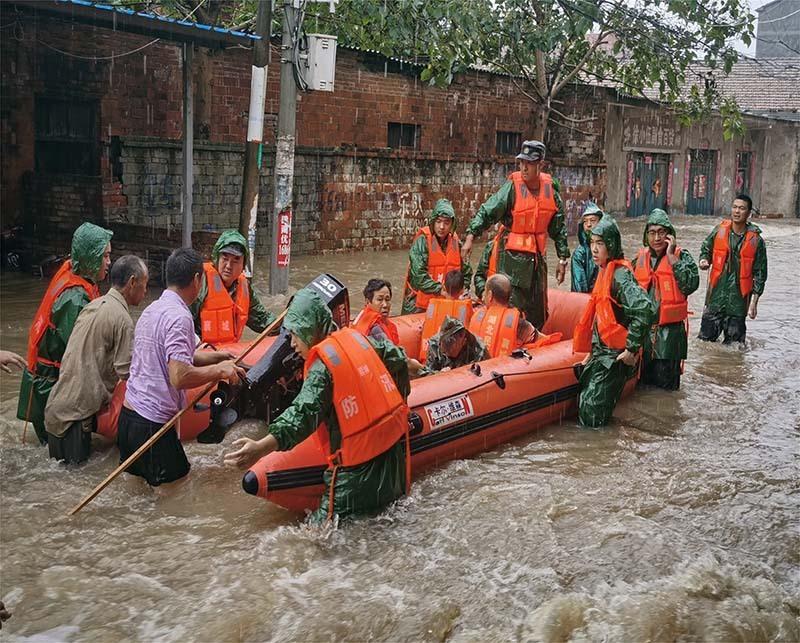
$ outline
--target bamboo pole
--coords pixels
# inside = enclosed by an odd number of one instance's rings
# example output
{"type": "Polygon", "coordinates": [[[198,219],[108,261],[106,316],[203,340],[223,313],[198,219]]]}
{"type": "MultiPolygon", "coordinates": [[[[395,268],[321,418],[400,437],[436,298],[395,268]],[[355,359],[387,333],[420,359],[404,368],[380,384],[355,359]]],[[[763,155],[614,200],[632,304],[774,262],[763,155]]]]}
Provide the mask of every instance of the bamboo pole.
{"type": "MultiPolygon", "coordinates": [[[[126,460],[117,467],[114,471],[77,505],[68,512],[69,517],[74,515],[90,502],[121,473],[137,460],[161,438],[182,416],[185,412],[205,396],[217,382],[213,382],[208,384],[181,410],[142,445],[126,460]]],[[[275,328],[279,326],[286,313],[285,309],[254,341],[236,360],[237,365],[275,328]]]]}

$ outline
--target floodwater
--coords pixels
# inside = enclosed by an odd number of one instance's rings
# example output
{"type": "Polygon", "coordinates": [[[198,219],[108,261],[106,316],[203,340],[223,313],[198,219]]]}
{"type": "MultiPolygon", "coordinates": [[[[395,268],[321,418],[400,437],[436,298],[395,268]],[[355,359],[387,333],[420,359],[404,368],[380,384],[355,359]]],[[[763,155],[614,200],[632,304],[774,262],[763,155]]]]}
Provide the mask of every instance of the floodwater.
{"type": "MultiPolygon", "coordinates": [[[[239,472],[222,467],[221,453],[235,436],[264,434],[264,424],[253,420],[238,425],[223,445],[188,444],[191,475],[173,488],[152,490],[137,479],[119,478],[75,518],[63,515],[116,466],[117,451],[95,454],[83,468],[68,469],[48,459],[45,448],[21,443],[22,423],[14,418],[19,376],[3,375],[0,387],[1,557],[0,597],[14,613],[3,629],[3,640],[114,641],[408,640],[671,641],[800,641],[800,485],[798,481],[798,401],[800,397],[800,293],[795,276],[800,226],[797,221],[760,221],[768,247],[770,275],[757,320],[749,321],[746,349],[691,341],[681,392],[639,391],[618,406],[612,426],[600,431],[582,430],[569,420],[471,460],[454,462],[417,480],[410,495],[378,517],[336,531],[307,529],[299,517],[242,492],[239,472]]],[[[386,276],[401,290],[404,252],[295,259],[290,283],[299,288],[318,272],[330,271],[349,284],[354,312],[361,306],[360,290],[369,276],[386,276]]],[[[45,283],[26,276],[2,275],[2,347],[24,352],[25,335],[45,283]]],[[[676,218],[680,243],[696,256],[715,219],[676,218]]],[[[627,255],[640,245],[643,220],[622,221],[627,255]]],[[[701,288],[690,300],[696,335],[705,289],[705,272],[701,288]]],[[[284,298],[264,299],[277,311],[284,298]]],[[[266,292],[264,277],[256,279],[256,289],[266,292]]]]}

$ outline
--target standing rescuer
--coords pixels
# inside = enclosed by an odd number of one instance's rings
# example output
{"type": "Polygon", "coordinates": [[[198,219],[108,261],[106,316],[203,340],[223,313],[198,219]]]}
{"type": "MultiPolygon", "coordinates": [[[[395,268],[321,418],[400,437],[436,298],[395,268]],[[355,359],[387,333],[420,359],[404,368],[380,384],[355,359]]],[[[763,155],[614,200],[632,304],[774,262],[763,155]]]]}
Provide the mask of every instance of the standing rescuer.
{"type": "Polygon", "coordinates": [[[580,219],[577,232],[578,240],[578,245],[572,255],[571,264],[571,292],[591,293],[598,273],[598,267],[593,261],[590,247],[591,229],[600,221],[604,213],[596,204],[590,202],[586,205],[580,219]]]}
{"type": "Polygon", "coordinates": [[[634,268],[634,274],[639,284],[650,296],[656,307],[656,320],[644,343],[641,383],[654,385],[669,390],[676,390],[680,387],[681,366],[687,355],[688,304],[687,297],[699,287],[699,274],[697,265],[688,251],[677,246],[675,230],[664,210],[654,209],[650,214],[644,230],[643,245],[637,255],[634,268]]]}
{"type": "Polygon", "coordinates": [[[272,452],[289,450],[315,433],[325,453],[329,455],[329,467],[324,475],[325,491],[322,496],[319,509],[310,517],[311,522],[376,514],[404,493],[409,478],[408,463],[403,445],[408,432],[408,408],[405,401],[411,389],[405,353],[390,342],[366,337],[350,328],[337,331],[329,309],[314,291],[304,287],[295,295],[287,310],[282,326],[292,334],[292,345],[305,360],[303,385],[296,399],[269,427],[269,435],[259,440],[244,438],[234,441],[235,450],[225,455],[225,464],[246,468],[260,458],[272,452]]]}
{"type": "Polygon", "coordinates": [[[622,393],[626,381],[634,375],[638,354],[655,315],[655,307],[647,293],[641,288],[634,277],[630,263],[624,259],[619,230],[614,219],[607,215],[592,229],[591,252],[599,271],[590,299],[573,335],[573,347],[576,352],[590,351],[583,362],[584,368],[579,379],[580,389],[578,405],[580,424],[589,427],[606,426],[622,393]]]}
{"type": "Polygon", "coordinates": [[[707,341],[716,341],[724,333],[723,343],[744,342],[746,334],[745,315],[754,320],[757,316],[757,305],[767,279],[767,254],[760,228],[748,221],[752,208],[752,201],[748,195],[740,194],[733,201],[730,219],[720,223],[702,243],[699,264],[701,270],[710,269],[708,289],[698,338],[707,341]]]}
{"type": "Polygon", "coordinates": [[[540,171],[545,154],[545,145],[538,141],[525,141],[518,157],[520,169],[512,174],[506,183],[480,207],[468,226],[461,254],[465,261],[469,258],[474,237],[479,236],[493,224],[501,221],[504,227],[493,240],[498,254],[496,271],[504,273],[510,277],[512,284],[511,304],[525,313],[528,320],[537,328],[543,327],[547,314],[547,267],[545,258],[547,237],[553,238],[559,259],[556,277],[558,284],[563,283],[570,254],[567,242],[567,234],[562,203],[557,184],[550,175],[540,171]]]}
{"type": "Polygon", "coordinates": [[[239,341],[246,326],[257,332],[262,332],[275,318],[263,305],[255,292],[251,290],[249,282],[244,273],[244,268],[248,260],[247,240],[236,230],[226,230],[220,236],[212,250],[212,261],[204,263],[200,292],[197,299],[190,308],[194,322],[196,332],[204,342],[212,344],[239,341]]]}
{"type": "Polygon", "coordinates": [[[44,414],[49,395],[59,376],[62,357],[65,351],[69,337],[81,310],[92,300],[99,297],[98,283],[106,277],[110,263],[112,232],[90,223],[84,223],[76,229],[72,239],[70,259],[63,264],[51,281],[34,318],[29,335],[27,357],[27,367],[22,376],[17,417],[32,423],[41,444],[47,443],[44,414]]]}
{"type": "Polygon", "coordinates": [[[420,228],[413,239],[409,252],[409,263],[404,291],[401,315],[425,311],[431,298],[439,296],[443,291],[445,277],[451,270],[460,270],[464,275],[465,283],[469,284],[472,276],[471,268],[466,260],[462,260],[460,240],[455,230],[456,219],[455,210],[448,199],[438,199],[429,218],[429,225],[420,228]]]}

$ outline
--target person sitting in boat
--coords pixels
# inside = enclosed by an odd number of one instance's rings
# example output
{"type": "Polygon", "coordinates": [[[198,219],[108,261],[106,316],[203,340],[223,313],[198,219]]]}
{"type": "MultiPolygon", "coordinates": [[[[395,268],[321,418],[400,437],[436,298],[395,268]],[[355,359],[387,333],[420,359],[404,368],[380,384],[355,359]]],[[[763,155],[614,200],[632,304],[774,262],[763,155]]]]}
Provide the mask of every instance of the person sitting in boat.
{"type": "Polygon", "coordinates": [[[624,388],[626,381],[635,375],[638,354],[655,316],[655,307],[649,296],[636,281],[631,264],[624,258],[619,230],[613,218],[606,214],[592,230],[590,246],[593,258],[600,270],[589,301],[573,335],[573,348],[575,352],[589,352],[582,363],[584,367],[579,379],[580,389],[578,404],[578,416],[581,424],[588,427],[599,427],[607,424],[624,388]]]}
{"type": "Polygon", "coordinates": [[[44,414],[50,392],[59,377],[61,362],[67,343],[78,315],[88,303],[99,296],[98,283],[106,277],[110,262],[112,232],[90,223],[84,223],[76,229],[72,239],[70,259],[63,263],[50,282],[32,323],[28,339],[27,366],[22,376],[17,413],[17,418],[32,422],[39,441],[43,446],[47,441],[44,414]]]}
{"type": "Polygon", "coordinates": [[[460,320],[449,316],[444,319],[439,332],[429,340],[428,351],[425,364],[425,371],[428,373],[445,371],[489,358],[489,353],[482,341],[469,332],[460,320]]]}
{"type": "MultiPolygon", "coordinates": [[[[166,290],[144,310],[135,327],[132,357],[125,399],[118,423],[118,443],[121,463],[126,460],[180,411],[186,404],[185,390],[224,380],[232,382],[245,377],[245,371],[233,361],[231,353],[224,351],[195,351],[195,332],[189,305],[198,297],[203,273],[203,258],[196,250],[182,248],[172,252],[166,263],[166,290]]],[[[172,427],[136,461],[127,468],[125,472],[144,478],[152,487],[175,481],[188,474],[190,467],[176,429],[172,427]]]]}
{"type": "Polygon", "coordinates": [[[236,342],[240,341],[245,326],[260,334],[274,320],[274,316],[267,310],[251,287],[243,270],[248,260],[248,252],[246,240],[236,229],[223,231],[212,249],[212,261],[204,263],[200,292],[196,300],[190,307],[196,332],[203,342],[211,344],[236,342]]]}
{"type": "MultiPolygon", "coordinates": [[[[382,279],[370,279],[363,291],[365,298],[365,306],[353,322],[353,327],[364,335],[377,340],[388,340],[397,346],[401,347],[398,329],[389,317],[391,310],[392,288],[390,282],[382,279]]],[[[418,359],[407,357],[409,372],[412,377],[417,376],[424,367],[418,359]]]]}
{"type": "Polygon", "coordinates": [[[48,433],[49,457],[76,465],[88,459],[91,448],[91,433],[96,430],[96,415],[100,409],[108,404],[118,381],[128,379],[134,332],[134,324],[129,311],[129,306],[138,306],[145,296],[148,280],[148,270],[141,258],[131,255],[126,255],[116,260],[110,271],[111,287],[107,294],[89,303],[78,316],[63,356],[60,376],[52,390],[45,411],[45,426],[48,433]]]}
{"type": "Polygon", "coordinates": [[[591,234],[591,230],[600,220],[604,216],[602,211],[594,202],[588,202],[585,207],[578,223],[578,246],[573,253],[571,259],[571,292],[591,293],[599,269],[592,259],[591,251],[589,245],[591,234]]]}
{"type": "Polygon", "coordinates": [[[680,385],[682,363],[687,355],[688,304],[687,297],[698,289],[699,283],[699,269],[689,252],[677,246],[675,230],[666,212],[661,209],[653,209],[648,218],[643,235],[644,247],[640,249],[635,263],[634,274],[640,286],[647,291],[655,303],[657,312],[656,320],[651,332],[647,334],[644,344],[641,383],[653,385],[669,390],[677,390],[680,385]]]}
{"type": "Polygon", "coordinates": [[[429,339],[438,332],[445,317],[450,316],[460,320],[465,325],[469,324],[473,311],[472,301],[464,290],[465,284],[464,273],[456,268],[445,275],[443,296],[433,298],[429,301],[421,334],[420,359],[424,361],[427,355],[429,339]]]}
{"type": "Polygon", "coordinates": [[[234,450],[224,455],[225,464],[245,469],[270,452],[289,450],[315,433],[329,456],[330,466],[324,475],[325,490],[318,510],[308,519],[315,524],[337,516],[341,519],[378,513],[404,493],[409,482],[406,455],[403,445],[408,429],[408,408],[405,401],[411,389],[405,352],[390,342],[365,336],[350,328],[337,331],[330,311],[318,294],[306,287],[296,293],[287,310],[282,326],[291,333],[293,346],[305,360],[303,386],[292,404],[268,426],[268,436],[258,440],[243,438],[233,441],[234,450]],[[375,383],[369,390],[362,390],[362,381],[375,383]]]}
{"type": "Polygon", "coordinates": [[[460,241],[455,229],[455,210],[448,199],[441,199],[436,202],[429,218],[429,225],[420,228],[413,239],[409,253],[409,263],[404,290],[402,309],[402,315],[425,311],[430,299],[442,293],[445,275],[456,268],[462,272],[466,283],[470,283],[472,272],[468,263],[462,259],[460,241]]]}
{"type": "Polygon", "coordinates": [[[485,285],[483,299],[485,306],[476,311],[469,326],[469,331],[482,341],[492,357],[510,355],[512,351],[526,344],[532,344],[537,341],[539,333],[535,327],[525,319],[518,309],[510,306],[512,287],[509,277],[501,272],[490,276],[485,285]]]}
{"type": "Polygon", "coordinates": [[[364,335],[379,340],[388,340],[398,346],[400,345],[398,329],[389,317],[391,311],[392,289],[391,283],[383,279],[372,278],[368,281],[363,291],[365,299],[365,305],[353,322],[352,326],[364,335]]]}

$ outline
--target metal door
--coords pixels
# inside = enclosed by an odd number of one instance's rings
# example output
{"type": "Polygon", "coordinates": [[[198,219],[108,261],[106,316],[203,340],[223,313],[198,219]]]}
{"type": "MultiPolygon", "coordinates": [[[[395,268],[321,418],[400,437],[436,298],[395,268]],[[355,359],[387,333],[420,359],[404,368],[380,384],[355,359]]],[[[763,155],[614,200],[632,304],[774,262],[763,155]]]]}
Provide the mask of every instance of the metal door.
{"type": "Polygon", "coordinates": [[[649,214],[655,208],[667,209],[667,193],[669,173],[669,155],[663,154],[653,154],[638,152],[633,152],[629,154],[628,167],[628,183],[627,216],[637,216],[649,214]]]}
{"type": "Polygon", "coordinates": [[[687,214],[709,215],[713,213],[715,186],[717,151],[708,149],[691,149],[690,154],[690,162],[688,188],[686,203],[687,214]]]}

